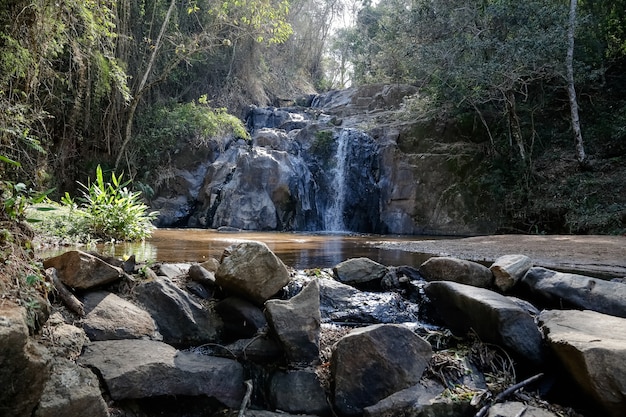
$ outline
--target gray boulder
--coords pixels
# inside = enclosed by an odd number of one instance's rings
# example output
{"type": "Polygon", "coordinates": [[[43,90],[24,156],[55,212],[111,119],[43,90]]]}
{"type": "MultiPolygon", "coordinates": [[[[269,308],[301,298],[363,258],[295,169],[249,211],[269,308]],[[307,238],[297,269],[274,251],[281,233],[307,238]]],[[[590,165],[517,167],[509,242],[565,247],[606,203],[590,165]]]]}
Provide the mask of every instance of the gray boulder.
{"type": "Polygon", "coordinates": [[[183,277],[187,275],[190,269],[191,265],[187,263],[164,263],[157,266],[157,275],[164,276],[172,280],[183,277]]]}
{"type": "Polygon", "coordinates": [[[255,336],[259,330],[267,326],[267,321],[261,309],[254,304],[248,301],[238,297],[228,297],[216,304],[215,309],[220,316],[223,322],[223,328],[222,335],[228,338],[247,338],[255,336]]]}
{"type": "Polygon", "coordinates": [[[278,372],[273,375],[269,387],[269,392],[270,402],[275,409],[291,413],[298,414],[303,413],[319,415],[330,415],[330,407],[327,402],[326,395],[315,372],[311,370],[291,370],[284,372],[278,372]]]}
{"type": "Polygon", "coordinates": [[[558,272],[540,267],[534,267],[529,270],[522,281],[532,292],[551,306],[557,308],[565,304],[576,308],[590,310],[619,317],[626,318],[626,285],[619,282],[607,281],[582,275],[558,272]]]}
{"type": "Polygon", "coordinates": [[[289,360],[295,363],[310,363],[319,360],[320,332],[321,317],[320,312],[320,289],[318,280],[313,280],[297,295],[288,300],[270,300],[265,303],[266,315],[271,326],[284,348],[289,360]]]}
{"type": "Polygon", "coordinates": [[[162,342],[143,340],[114,340],[89,343],[79,361],[81,365],[96,368],[102,377],[113,400],[136,399],[168,395],[200,396],[202,395],[212,397],[229,407],[239,407],[244,393],[243,368],[239,363],[231,359],[207,356],[192,352],[178,351],[174,348],[162,342]]]}
{"type": "Polygon", "coordinates": [[[499,403],[493,405],[489,410],[486,417],[518,417],[522,416],[527,417],[558,417],[562,414],[557,414],[551,411],[528,404],[522,402],[512,401],[511,402],[499,403]]]}
{"type": "Polygon", "coordinates": [[[613,417],[624,416],[626,411],[626,319],[611,316],[591,311],[557,310],[549,310],[541,313],[539,318],[550,346],[567,371],[580,387],[601,405],[608,415],[613,417]]]}
{"type": "Polygon", "coordinates": [[[494,277],[494,284],[501,292],[506,292],[513,288],[524,276],[533,265],[532,261],[528,256],[522,255],[505,255],[496,259],[490,268],[494,277]]]}
{"type": "Polygon", "coordinates": [[[97,291],[86,294],[83,299],[86,315],[83,321],[83,328],[91,341],[99,340],[132,339],[146,338],[160,340],[161,336],[157,332],[152,317],[144,310],[112,293],[104,291],[97,291]]]}
{"type": "Polygon", "coordinates": [[[86,416],[95,417],[109,417],[109,413],[107,405],[102,396],[99,386],[98,378],[91,370],[78,366],[72,361],[57,358],[53,366],[51,375],[46,384],[34,417],[82,417],[86,416]]]}
{"type": "Polygon", "coordinates": [[[116,267],[109,264],[97,257],[88,253],[77,250],[73,250],[55,257],[44,260],[43,264],[46,269],[52,267],[56,269],[60,280],[66,285],[72,288],[81,289],[86,289],[107,284],[117,280],[125,274],[122,268],[116,267]]]}
{"type": "Polygon", "coordinates": [[[180,289],[165,277],[157,277],[153,280],[143,283],[134,288],[139,301],[148,311],[158,326],[158,330],[166,343],[177,345],[186,345],[201,344],[217,340],[218,333],[221,326],[221,322],[218,317],[210,312],[197,302],[192,299],[189,294],[180,289]]]}
{"type": "Polygon", "coordinates": [[[426,281],[449,281],[478,287],[487,288],[491,286],[493,282],[493,275],[489,268],[475,262],[449,257],[433,257],[422,264],[419,268],[419,272],[426,281]]]}
{"type": "Polygon", "coordinates": [[[483,341],[501,345],[520,355],[531,362],[538,364],[543,361],[542,337],[532,317],[528,312],[513,301],[502,295],[490,290],[452,282],[437,281],[429,283],[424,287],[425,293],[431,300],[438,313],[445,322],[455,333],[465,335],[470,329],[474,330],[483,341]]]}
{"type": "Polygon", "coordinates": [[[395,417],[399,416],[406,417],[462,417],[474,415],[476,409],[470,405],[468,401],[452,400],[441,395],[444,391],[444,387],[438,384],[428,380],[423,380],[418,384],[397,392],[385,398],[373,405],[364,408],[363,417],[395,417]]]}
{"type": "Polygon", "coordinates": [[[202,264],[194,264],[190,266],[188,271],[188,275],[190,279],[203,285],[209,288],[213,288],[215,285],[215,274],[213,270],[206,269],[207,267],[211,268],[208,261],[202,264]]]}
{"type": "Polygon", "coordinates": [[[29,333],[25,318],[27,311],[23,308],[5,300],[0,305],[0,387],[0,414],[15,417],[31,417],[42,393],[49,374],[51,359],[47,350],[29,338],[29,333]]]}
{"type": "Polygon", "coordinates": [[[320,309],[322,322],[371,324],[376,323],[395,323],[414,322],[418,321],[418,306],[409,302],[396,293],[380,293],[361,291],[348,285],[329,279],[320,279],[320,309]]]}
{"type": "Polygon", "coordinates": [[[432,355],[431,345],[403,325],[389,324],[378,324],[354,330],[339,340],[334,349],[330,362],[333,385],[333,399],[336,410],[346,415],[360,415],[365,407],[370,406],[396,392],[416,384],[420,379],[432,355]]]}
{"type": "Polygon", "coordinates": [[[367,283],[373,281],[380,281],[388,271],[387,267],[368,258],[362,257],[349,259],[338,264],[333,269],[334,275],[338,281],[350,285],[367,283]]]}
{"type": "Polygon", "coordinates": [[[47,348],[54,356],[68,359],[75,360],[81,353],[85,343],[89,341],[83,328],[72,325],[65,322],[60,312],[58,312],[52,315],[46,324],[49,337],[55,342],[47,348]]]}
{"type": "Polygon", "coordinates": [[[241,296],[260,305],[276,293],[289,282],[290,276],[286,267],[280,259],[262,242],[244,242],[227,248],[219,268],[216,273],[216,283],[224,289],[241,296]]]}

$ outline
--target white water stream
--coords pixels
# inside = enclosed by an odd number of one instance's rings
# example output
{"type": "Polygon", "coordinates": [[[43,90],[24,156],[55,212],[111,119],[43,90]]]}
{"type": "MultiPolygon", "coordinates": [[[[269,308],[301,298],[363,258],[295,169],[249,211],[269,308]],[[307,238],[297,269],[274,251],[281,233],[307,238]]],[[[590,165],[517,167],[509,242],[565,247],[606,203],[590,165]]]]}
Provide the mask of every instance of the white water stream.
{"type": "Polygon", "coordinates": [[[349,129],[342,130],[337,139],[337,149],[335,157],[335,164],[330,174],[331,182],[329,189],[329,204],[324,214],[324,230],[331,232],[341,232],[346,231],[344,219],[344,214],[346,191],[347,162],[350,131],[349,129]]]}

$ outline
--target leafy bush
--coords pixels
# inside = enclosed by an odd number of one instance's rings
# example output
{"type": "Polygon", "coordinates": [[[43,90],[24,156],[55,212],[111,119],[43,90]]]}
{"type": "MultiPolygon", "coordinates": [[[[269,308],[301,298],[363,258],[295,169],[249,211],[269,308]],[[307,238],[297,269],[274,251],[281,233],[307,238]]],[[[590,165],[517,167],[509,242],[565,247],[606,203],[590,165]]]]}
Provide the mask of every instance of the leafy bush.
{"type": "Polygon", "coordinates": [[[90,181],[86,184],[78,183],[84,188],[80,206],[66,193],[62,200],[81,221],[78,222],[87,234],[106,240],[140,240],[150,235],[153,229],[152,220],[156,218],[158,212],[147,212],[148,208],[140,199],[141,192],[131,190],[127,187],[131,181],[121,182],[122,176],[111,175],[111,182],[104,182],[102,168],[98,165],[96,171],[96,178],[95,182],[90,181]]]}

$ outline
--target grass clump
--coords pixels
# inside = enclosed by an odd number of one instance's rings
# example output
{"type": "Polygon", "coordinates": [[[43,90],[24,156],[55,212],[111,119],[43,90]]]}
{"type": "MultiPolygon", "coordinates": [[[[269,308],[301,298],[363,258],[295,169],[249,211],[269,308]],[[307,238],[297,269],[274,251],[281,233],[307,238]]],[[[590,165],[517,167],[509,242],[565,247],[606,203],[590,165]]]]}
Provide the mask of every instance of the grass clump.
{"type": "Polygon", "coordinates": [[[105,181],[102,169],[98,164],[96,171],[96,179],[85,184],[79,183],[82,188],[82,196],[75,200],[67,192],[62,199],[61,204],[49,202],[37,206],[29,212],[38,231],[47,236],[55,236],[67,243],[89,243],[95,241],[138,241],[150,236],[154,227],[152,223],[159,212],[154,211],[150,212],[148,208],[141,199],[141,192],[129,189],[130,181],[122,182],[122,175],[117,176],[112,172],[110,181],[105,181]],[[53,209],[44,215],[39,214],[44,208],[53,209]]]}

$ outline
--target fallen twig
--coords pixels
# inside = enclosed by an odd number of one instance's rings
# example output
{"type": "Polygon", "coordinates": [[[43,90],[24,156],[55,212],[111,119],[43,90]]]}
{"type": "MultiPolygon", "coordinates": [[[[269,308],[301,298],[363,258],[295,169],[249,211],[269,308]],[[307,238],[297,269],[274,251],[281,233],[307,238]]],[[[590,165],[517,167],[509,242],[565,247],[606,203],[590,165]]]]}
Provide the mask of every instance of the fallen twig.
{"type": "Polygon", "coordinates": [[[251,380],[247,380],[244,382],[246,386],[246,392],[243,399],[238,415],[238,417],[244,417],[245,415],[245,411],[250,401],[251,396],[253,387],[252,381],[251,380]]]}
{"type": "Polygon", "coordinates": [[[84,306],[71,292],[68,288],[59,278],[57,272],[55,268],[49,268],[45,271],[57,292],[62,301],[70,310],[74,312],[81,317],[85,316],[84,306]]]}
{"type": "Polygon", "coordinates": [[[512,394],[516,391],[530,384],[543,377],[543,373],[540,373],[511,386],[496,396],[494,400],[482,407],[475,415],[475,417],[484,417],[487,413],[491,406],[503,400],[512,394]]]}

